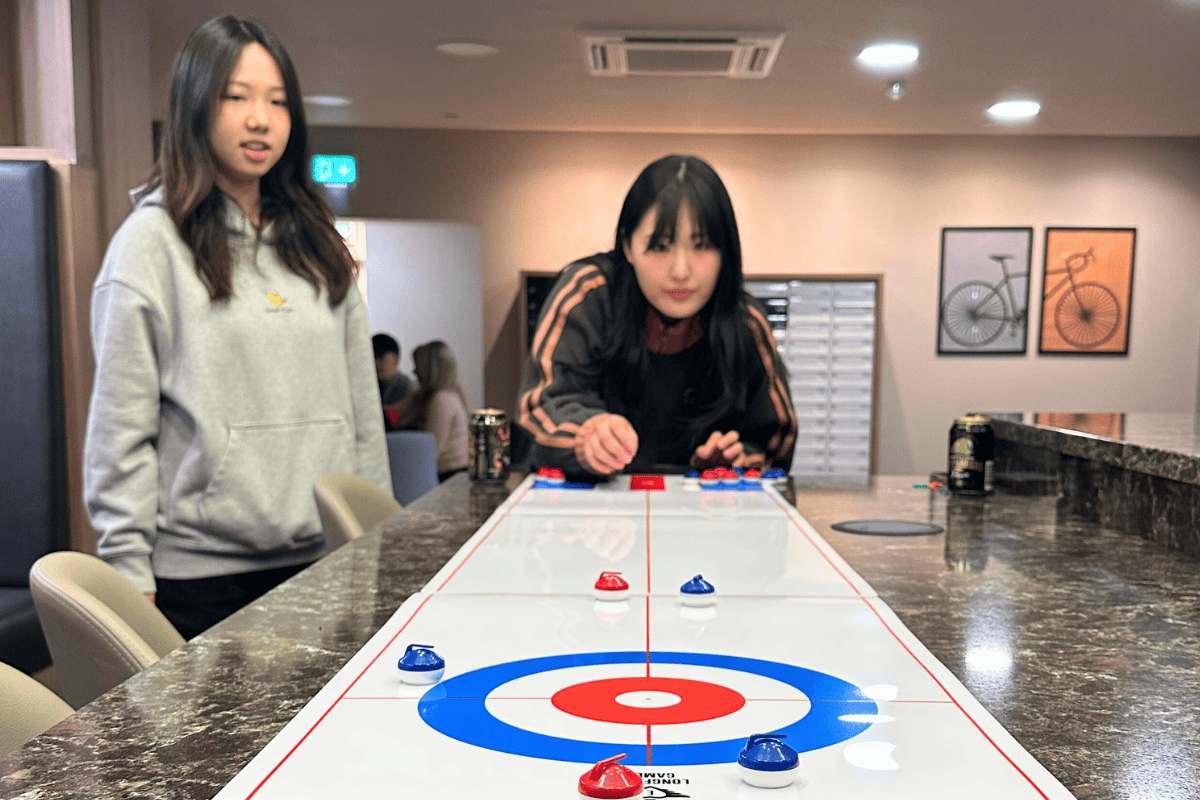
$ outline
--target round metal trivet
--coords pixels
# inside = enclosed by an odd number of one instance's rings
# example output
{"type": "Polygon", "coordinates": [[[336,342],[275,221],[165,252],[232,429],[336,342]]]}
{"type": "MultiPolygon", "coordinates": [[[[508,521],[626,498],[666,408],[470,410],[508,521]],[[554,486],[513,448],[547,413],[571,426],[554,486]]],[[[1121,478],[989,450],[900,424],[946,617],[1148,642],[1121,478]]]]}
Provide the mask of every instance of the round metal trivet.
{"type": "Polygon", "coordinates": [[[940,526],[931,523],[927,523],[899,520],[853,520],[835,523],[830,528],[838,531],[855,534],[893,536],[906,536],[929,535],[942,533],[944,529],[940,526]]]}

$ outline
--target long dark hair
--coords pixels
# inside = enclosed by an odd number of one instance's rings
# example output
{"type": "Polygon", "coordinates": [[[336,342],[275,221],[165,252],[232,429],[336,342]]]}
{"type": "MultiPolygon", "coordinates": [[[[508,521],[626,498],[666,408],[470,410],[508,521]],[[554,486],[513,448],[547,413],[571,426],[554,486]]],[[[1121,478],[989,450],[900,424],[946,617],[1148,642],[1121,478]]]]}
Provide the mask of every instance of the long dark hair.
{"type": "Polygon", "coordinates": [[[626,195],[618,222],[608,278],[614,309],[620,309],[606,356],[616,368],[620,390],[629,403],[637,403],[650,365],[644,338],[646,319],[651,307],[639,287],[634,269],[623,253],[634,231],[650,208],[658,209],[655,227],[648,244],[673,241],[680,206],[686,204],[694,216],[693,227],[721,253],[721,268],[713,294],[699,314],[712,357],[705,360],[708,403],[692,434],[697,437],[724,415],[746,408],[745,353],[754,351],[744,319],[749,301],[742,288],[742,259],[739,234],[731,202],[723,182],[711,166],[695,156],[670,155],[651,163],[641,172],[626,195]]]}
{"type": "Polygon", "coordinates": [[[227,15],[211,19],[191,33],[175,60],[171,87],[168,119],[164,128],[160,155],[151,177],[151,185],[162,184],[167,210],[193,254],[197,271],[213,302],[229,299],[233,293],[233,268],[225,219],[226,198],[216,186],[217,164],[210,145],[209,126],[215,109],[245,46],[256,41],[272,56],[282,75],[291,125],[290,136],[280,160],[260,181],[262,219],[274,222],[273,244],[284,267],[308,281],[318,293],[325,286],[331,307],[343,302],[357,269],[344,241],[335,229],[331,210],[316,190],[307,173],[307,131],[301,93],[295,69],[281,42],[263,24],[227,15]]]}
{"type": "Polygon", "coordinates": [[[397,428],[424,428],[428,420],[428,405],[433,396],[443,390],[453,391],[458,395],[466,409],[466,397],[458,375],[457,362],[449,345],[441,340],[434,340],[417,346],[412,352],[415,373],[420,385],[418,389],[400,404],[397,428]]]}

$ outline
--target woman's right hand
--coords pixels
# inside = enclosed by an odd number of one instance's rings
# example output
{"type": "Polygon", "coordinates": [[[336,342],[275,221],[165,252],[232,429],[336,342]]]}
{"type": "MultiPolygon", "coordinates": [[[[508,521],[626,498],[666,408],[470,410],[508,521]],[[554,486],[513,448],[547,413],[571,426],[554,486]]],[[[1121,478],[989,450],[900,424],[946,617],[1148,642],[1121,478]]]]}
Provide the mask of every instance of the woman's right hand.
{"type": "Polygon", "coordinates": [[[632,425],[625,417],[616,414],[604,413],[594,416],[585,422],[576,436],[574,448],[576,457],[582,467],[596,474],[606,475],[619,471],[631,462],[638,450],[638,436],[632,425]]]}

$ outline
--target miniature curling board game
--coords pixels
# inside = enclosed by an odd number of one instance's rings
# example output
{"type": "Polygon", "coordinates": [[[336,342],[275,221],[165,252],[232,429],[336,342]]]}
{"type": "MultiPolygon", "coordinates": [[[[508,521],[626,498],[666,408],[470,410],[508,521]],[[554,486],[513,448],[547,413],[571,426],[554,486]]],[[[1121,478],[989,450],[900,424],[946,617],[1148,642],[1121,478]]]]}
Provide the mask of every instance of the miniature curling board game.
{"type": "Polygon", "coordinates": [[[412,597],[264,749],[216,796],[220,800],[325,800],[331,797],[550,800],[599,797],[792,800],[863,799],[1067,800],[1071,794],[1007,733],[769,482],[622,476],[592,489],[542,476],[529,476],[429,583],[412,597]],[[753,759],[768,746],[792,760],[771,764],[753,759]],[[624,753],[618,764],[594,766],[624,753]]]}

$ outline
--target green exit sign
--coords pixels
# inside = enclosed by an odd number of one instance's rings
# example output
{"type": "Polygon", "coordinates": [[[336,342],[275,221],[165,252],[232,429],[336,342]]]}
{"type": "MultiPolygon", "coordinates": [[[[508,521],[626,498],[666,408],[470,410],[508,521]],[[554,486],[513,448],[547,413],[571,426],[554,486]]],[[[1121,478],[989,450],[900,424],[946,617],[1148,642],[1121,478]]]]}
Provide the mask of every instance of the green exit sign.
{"type": "Polygon", "coordinates": [[[345,155],[314,155],[312,159],[312,176],[314,181],[321,184],[347,186],[356,183],[356,161],[353,156],[345,155]]]}

